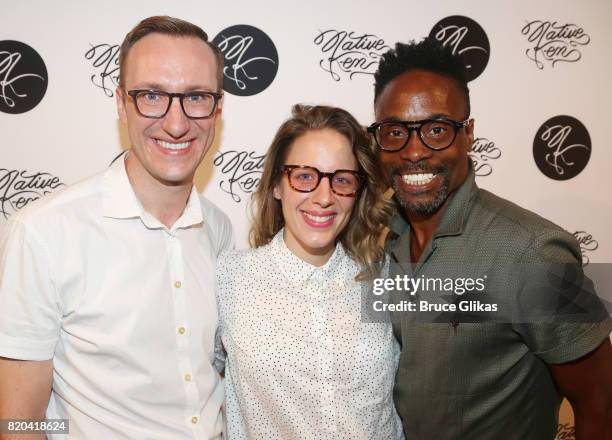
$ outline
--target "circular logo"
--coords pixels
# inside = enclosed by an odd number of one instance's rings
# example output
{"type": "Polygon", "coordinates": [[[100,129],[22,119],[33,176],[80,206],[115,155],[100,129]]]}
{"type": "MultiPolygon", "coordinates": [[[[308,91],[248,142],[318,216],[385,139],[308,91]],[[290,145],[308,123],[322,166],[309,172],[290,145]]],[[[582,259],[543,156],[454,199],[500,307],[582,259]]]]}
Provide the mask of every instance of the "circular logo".
{"type": "Polygon", "coordinates": [[[564,115],[559,115],[549,119],[541,126],[536,134],[533,144],[533,153],[536,164],[542,173],[553,180],[567,180],[576,176],[585,168],[589,161],[591,153],[591,140],[587,129],[580,121],[573,117],[564,115]]]}
{"type": "Polygon", "coordinates": [[[466,65],[467,73],[467,80],[471,81],[478,77],[485,69],[488,63],[490,54],[490,47],[488,38],[483,28],[476,21],[464,16],[457,15],[444,18],[434,25],[429,35],[429,37],[441,42],[444,46],[451,47],[454,53],[460,55],[466,65]]]}
{"type": "Polygon", "coordinates": [[[274,44],[267,34],[255,27],[248,25],[236,25],[227,28],[222,31],[213,39],[213,43],[217,45],[224,55],[225,61],[223,70],[224,76],[223,89],[229,93],[240,96],[249,96],[257,94],[266,89],[273,81],[277,73],[279,63],[277,50],[274,44]]]}
{"type": "Polygon", "coordinates": [[[0,111],[11,114],[18,114],[26,112],[32,109],[41,102],[46,92],[48,81],[47,69],[43,60],[33,48],[19,41],[5,40],[0,42],[0,111]]]}

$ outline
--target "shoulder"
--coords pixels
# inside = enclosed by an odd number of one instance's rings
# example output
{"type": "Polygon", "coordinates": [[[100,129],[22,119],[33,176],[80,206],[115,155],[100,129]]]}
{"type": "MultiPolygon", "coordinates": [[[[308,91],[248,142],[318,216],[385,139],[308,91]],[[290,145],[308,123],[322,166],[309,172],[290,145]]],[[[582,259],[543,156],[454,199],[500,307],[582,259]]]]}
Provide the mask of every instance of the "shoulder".
{"type": "Polygon", "coordinates": [[[265,255],[265,249],[261,247],[255,249],[227,250],[221,253],[217,259],[215,272],[216,282],[216,293],[222,311],[226,309],[226,304],[242,294],[245,290],[251,292],[265,284],[266,276],[268,272],[266,268],[270,260],[269,256],[265,255]]]}
{"type": "Polygon", "coordinates": [[[229,217],[219,208],[202,194],[198,194],[201,206],[203,220],[209,231],[212,242],[215,243],[215,247],[218,253],[233,248],[234,243],[233,238],[233,228],[229,217]]]}
{"type": "Polygon", "coordinates": [[[509,225],[515,225],[522,228],[527,232],[536,234],[550,231],[561,232],[566,232],[561,227],[537,214],[495,194],[483,189],[479,189],[477,196],[477,209],[490,215],[496,218],[499,223],[509,225]]]}
{"type": "Polygon", "coordinates": [[[526,254],[533,254],[545,259],[562,260],[573,260],[580,255],[579,246],[574,236],[556,224],[529,210],[483,189],[479,188],[469,222],[473,228],[481,229],[495,235],[499,246],[522,248],[526,254]]]}
{"type": "Polygon", "coordinates": [[[222,252],[219,256],[217,262],[217,273],[220,274],[229,275],[240,272],[244,273],[246,271],[257,271],[263,269],[264,265],[269,264],[269,259],[268,244],[254,249],[242,249],[238,250],[234,249],[229,249],[222,252]]]}
{"type": "Polygon", "coordinates": [[[201,205],[202,213],[205,222],[206,222],[212,226],[219,227],[231,225],[229,218],[224,212],[211,201],[202,194],[200,193],[198,194],[201,205]]]}
{"type": "Polygon", "coordinates": [[[43,229],[47,226],[64,222],[77,221],[86,213],[101,207],[103,188],[103,172],[68,186],[58,189],[54,192],[32,202],[22,209],[18,211],[10,217],[10,223],[36,229],[43,229]]]}

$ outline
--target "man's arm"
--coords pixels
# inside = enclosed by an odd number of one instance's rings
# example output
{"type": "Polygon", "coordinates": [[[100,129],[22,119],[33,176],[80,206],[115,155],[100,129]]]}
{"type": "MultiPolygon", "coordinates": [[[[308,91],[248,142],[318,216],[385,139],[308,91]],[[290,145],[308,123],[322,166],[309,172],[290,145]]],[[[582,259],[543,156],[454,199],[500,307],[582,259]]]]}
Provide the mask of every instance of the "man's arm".
{"type": "MultiPolygon", "coordinates": [[[[52,274],[53,259],[45,236],[50,236],[48,231],[41,235],[31,222],[31,218],[22,216],[21,211],[12,215],[0,230],[0,419],[44,419],[52,385],[53,357],[60,333],[63,304],[57,292],[56,278],[52,274]]],[[[21,440],[46,438],[45,434],[17,434],[11,435],[0,434],[0,440],[16,439],[21,440]]]]}
{"type": "Polygon", "coordinates": [[[571,404],[574,412],[576,435],[576,440],[587,440],[591,439],[612,440],[612,349],[609,338],[606,338],[602,344],[595,350],[579,359],[567,363],[550,365],[551,372],[560,390],[564,394],[571,404]]]}
{"type": "MultiPolygon", "coordinates": [[[[52,383],[52,360],[42,361],[28,361],[9,359],[0,357],[0,420],[13,419],[30,419],[39,420],[44,418],[50,395],[52,383]]],[[[46,438],[44,435],[29,435],[17,434],[13,436],[0,433],[0,440],[46,438]]]]}
{"type": "Polygon", "coordinates": [[[44,418],[51,391],[52,379],[52,360],[42,361],[28,361],[9,359],[0,357],[0,419],[20,418],[27,419],[40,419],[44,418]]]}

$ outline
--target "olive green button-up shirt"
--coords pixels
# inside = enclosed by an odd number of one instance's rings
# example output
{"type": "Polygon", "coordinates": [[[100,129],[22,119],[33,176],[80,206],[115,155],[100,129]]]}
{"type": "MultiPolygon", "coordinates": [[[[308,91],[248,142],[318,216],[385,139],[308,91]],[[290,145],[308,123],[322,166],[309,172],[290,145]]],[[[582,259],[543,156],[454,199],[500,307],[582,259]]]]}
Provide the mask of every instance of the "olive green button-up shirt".
{"type": "MultiPolygon", "coordinates": [[[[435,322],[420,322],[418,313],[394,312],[392,318],[395,334],[403,346],[394,391],[396,406],[402,419],[407,439],[456,439],[553,440],[556,434],[559,407],[562,399],[547,367],[547,363],[563,363],[577,359],[595,349],[609,334],[612,328],[608,317],[606,323],[537,323],[490,320],[475,323],[443,318],[435,322]]],[[[410,224],[399,214],[393,219],[386,245],[391,261],[389,276],[434,277],[450,266],[469,277],[488,275],[502,302],[510,303],[520,296],[525,280],[521,279],[521,267],[541,260],[580,264],[580,250],[573,236],[545,219],[476,186],[473,169],[463,185],[451,195],[441,222],[418,262],[412,263],[410,257],[410,224]]],[[[410,298],[418,302],[420,295],[410,298]]]]}

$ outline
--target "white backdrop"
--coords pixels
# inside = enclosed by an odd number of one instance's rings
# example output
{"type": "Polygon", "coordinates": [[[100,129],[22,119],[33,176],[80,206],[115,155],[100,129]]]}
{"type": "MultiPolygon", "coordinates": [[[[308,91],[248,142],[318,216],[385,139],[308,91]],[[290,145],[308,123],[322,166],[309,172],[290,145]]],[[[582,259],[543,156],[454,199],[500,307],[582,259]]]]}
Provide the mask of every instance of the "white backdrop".
{"type": "MultiPolygon", "coordinates": [[[[288,117],[291,106],[298,102],[335,104],[349,110],[365,125],[373,122],[373,77],[369,74],[343,72],[337,63],[330,68],[340,77],[337,82],[319,63],[331,55],[314,42],[318,35],[327,30],[324,39],[340,31],[374,35],[386,45],[425,37],[439,20],[452,15],[468,16],[484,29],[490,45],[490,57],[484,72],[471,82],[472,114],[476,122],[476,135],[494,143],[490,157],[491,175],[478,177],[478,184],[546,217],[572,232],[585,231],[585,255],[593,262],[612,262],[610,231],[612,204],[609,197],[612,150],[608,147],[609,119],[606,104],[611,102],[612,91],[609,85],[612,5],[608,0],[573,1],[569,0],[489,2],[485,0],[420,2],[400,1],[279,1],[258,2],[246,1],[220,2],[182,1],[172,6],[159,0],[90,2],[66,1],[25,1],[5,3],[0,20],[0,40],[17,40],[34,48],[45,62],[48,73],[48,88],[41,102],[30,111],[16,115],[0,111],[1,147],[0,167],[6,173],[18,171],[49,173],[69,185],[104,168],[128,143],[117,119],[114,100],[95,84],[109,68],[92,65],[104,50],[100,49],[90,60],[84,56],[94,45],[119,45],[127,31],[145,16],[167,14],[190,20],[206,29],[211,39],[228,27],[239,24],[253,25],[269,36],[278,51],[278,71],[273,82],[259,94],[239,97],[226,92],[224,112],[215,144],[198,172],[197,185],[232,217],[240,246],[246,246],[247,221],[244,214],[249,195],[237,188],[234,192],[242,200],[238,203],[218,185],[230,177],[211,164],[218,154],[232,150],[263,155],[281,121],[288,117]],[[563,181],[550,179],[537,168],[532,153],[535,134],[544,122],[556,115],[571,115],[587,127],[591,141],[591,154],[586,168],[574,178],[563,181]],[[582,39],[560,38],[562,46],[577,50],[569,58],[581,57],[577,62],[544,62],[542,70],[525,53],[539,44],[521,33],[526,24],[535,20],[571,24],[583,29],[582,39]]],[[[6,216],[18,208],[10,204],[16,182],[0,176],[0,191],[6,216]]],[[[367,71],[374,72],[377,51],[357,50],[356,56],[371,64],[367,71]]],[[[247,74],[257,73],[257,61],[244,68],[247,74]]],[[[109,92],[115,88],[109,75],[104,80],[109,92]]],[[[0,66],[0,81],[11,79],[0,66]]],[[[243,61],[251,56],[246,50],[243,61]]]]}
{"type": "MultiPolygon", "coordinates": [[[[435,24],[446,17],[458,15],[471,18],[483,28],[490,46],[488,63],[482,73],[470,83],[472,108],[480,148],[488,146],[484,157],[475,154],[484,175],[478,177],[478,184],[544,216],[581,238],[585,262],[612,262],[612,214],[609,135],[612,122],[608,110],[612,95],[609,79],[612,68],[612,1],[538,0],[534,1],[440,0],[435,2],[350,0],[293,2],[288,0],[213,2],[190,0],[178,1],[173,5],[161,0],[88,2],[63,0],[51,2],[22,0],[18,2],[3,1],[0,17],[0,225],[24,203],[58,187],[57,182],[69,184],[104,169],[119,152],[129,146],[117,118],[113,99],[116,51],[126,32],[145,16],[167,14],[186,19],[204,27],[211,39],[233,25],[253,25],[272,39],[278,55],[276,77],[266,89],[249,97],[227,94],[216,141],[197,174],[197,187],[229,214],[236,230],[238,246],[244,247],[249,224],[245,214],[252,182],[258,177],[260,159],[249,159],[236,169],[227,164],[233,151],[254,157],[263,155],[280,123],[289,116],[291,106],[297,102],[333,104],[350,110],[365,126],[373,121],[373,76],[378,55],[396,42],[428,36],[435,24]],[[569,139],[544,148],[547,154],[558,152],[557,162],[563,172],[570,172],[589,150],[590,160],[578,175],[568,180],[553,180],[536,166],[533,150],[535,135],[544,123],[556,115],[570,115],[587,128],[591,141],[569,139]],[[19,47],[9,40],[25,43],[38,53],[46,65],[46,94],[34,109],[14,115],[7,102],[23,105],[19,94],[35,94],[17,73],[33,74],[26,59],[15,59],[19,47]],[[537,35],[538,24],[558,29],[555,34],[537,35]],[[345,41],[337,48],[330,39],[346,32],[345,41]],[[233,184],[233,196],[228,192],[231,177],[244,176],[233,184]],[[585,146],[572,148],[577,157],[563,150],[578,143],[585,146]]],[[[236,72],[247,83],[272,61],[256,61],[258,40],[242,52],[243,69],[236,72]]],[[[456,48],[479,53],[478,47],[469,49],[468,36],[456,48]]],[[[545,172],[554,175],[554,168],[550,165],[545,172]]],[[[30,76],[30,82],[44,81],[30,76]]]]}

